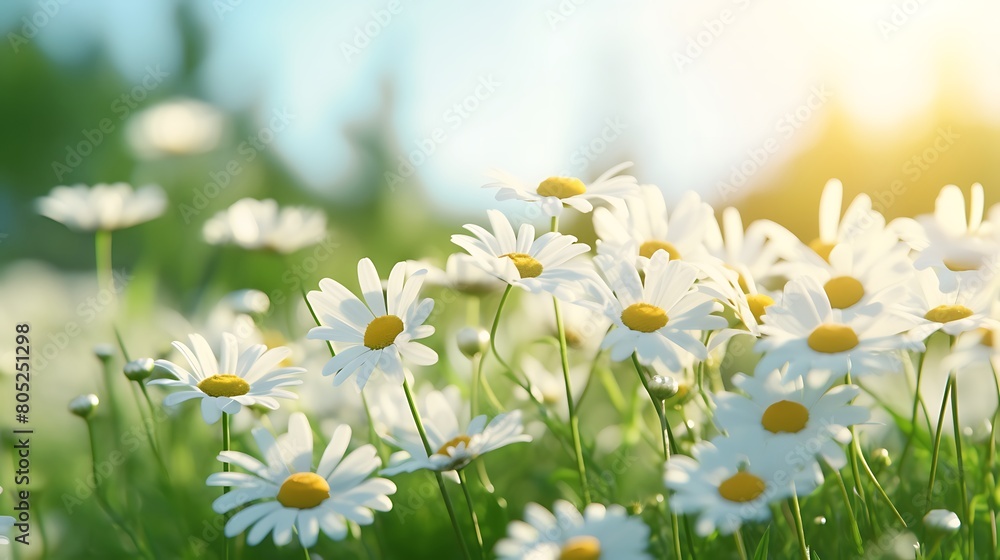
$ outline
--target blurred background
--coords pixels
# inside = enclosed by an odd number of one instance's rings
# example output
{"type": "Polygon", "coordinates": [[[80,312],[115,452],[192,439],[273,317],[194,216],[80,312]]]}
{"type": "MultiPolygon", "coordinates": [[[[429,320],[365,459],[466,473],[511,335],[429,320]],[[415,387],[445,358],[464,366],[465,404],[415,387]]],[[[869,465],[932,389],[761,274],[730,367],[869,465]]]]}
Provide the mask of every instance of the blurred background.
{"type": "MultiPolygon", "coordinates": [[[[693,189],[716,207],[738,206],[746,219],[773,218],[806,240],[815,238],[819,192],[830,177],[842,178],[847,198],[866,191],[887,218],[928,212],[941,185],[983,183],[989,205],[1000,201],[1000,5],[993,1],[855,0],[836,2],[558,0],[453,4],[399,0],[276,3],[257,0],[8,0],[0,4],[0,305],[5,321],[33,320],[55,348],[62,346],[58,336],[93,291],[93,239],[35,214],[33,201],[57,186],[118,181],[161,184],[171,201],[166,215],[146,225],[115,233],[114,263],[132,274],[128,293],[137,355],[156,355],[189,322],[209,321],[205,296],[248,287],[298,297],[298,287],[329,275],[352,283],[356,260],[370,255],[384,274],[398,260],[448,255],[448,235],[498,203],[481,186],[492,167],[525,177],[565,174],[591,179],[620,161],[636,161],[632,174],[665,190],[670,201],[693,189]],[[235,249],[212,249],[200,240],[204,221],[244,196],[323,208],[328,215],[333,255],[307,274],[286,276],[288,261],[270,254],[247,259],[235,249]]],[[[85,325],[84,334],[39,371],[60,379],[35,386],[37,405],[61,413],[69,396],[97,386],[91,342],[108,342],[108,332],[85,325]]],[[[61,439],[50,430],[45,460],[59,462],[61,439]]],[[[567,226],[585,240],[593,238],[589,219],[579,219],[567,226]]],[[[54,521],[53,532],[74,533],[66,518],[54,521]]],[[[58,507],[62,496],[53,491],[46,499],[58,507]]],[[[208,459],[191,472],[213,468],[208,459]]],[[[0,394],[9,399],[6,377],[0,394]]]]}

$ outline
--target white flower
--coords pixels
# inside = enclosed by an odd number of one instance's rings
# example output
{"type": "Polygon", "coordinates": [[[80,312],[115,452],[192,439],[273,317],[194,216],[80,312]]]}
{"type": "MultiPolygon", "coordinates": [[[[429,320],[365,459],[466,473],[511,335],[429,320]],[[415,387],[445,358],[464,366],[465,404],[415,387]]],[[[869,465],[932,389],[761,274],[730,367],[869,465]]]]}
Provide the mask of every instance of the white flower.
{"type": "Polygon", "coordinates": [[[1000,346],[996,343],[1000,338],[1000,322],[996,318],[985,321],[983,326],[971,331],[960,334],[954,344],[951,351],[942,362],[942,371],[953,371],[979,365],[991,366],[994,371],[1000,372],[1000,346]]]}
{"type": "Polygon", "coordinates": [[[633,192],[637,185],[634,177],[617,173],[632,166],[632,162],[625,162],[611,168],[588,185],[576,177],[548,177],[536,183],[526,182],[496,169],[489,174],[493,180],[482,188],[498,188],[496,200],[521,200],[538,204],[546,215],[555,217],[560,215],[564,205],[583,213],[592,212],[595,201],[622,207],[622,198],[633,192]]]}
{"type": "Polygon", "coordinates": [[[697,290],[695,283],[698,273],[694,266],[682,261],[670,260],[667,251],[658,251],[652,257],[646,270],[644,283],[638,272],[630,263],[612,260],[609,256],[598,256],[596,261],[607,279],[607,286],[601,287],[604,313],[613,320],[616,327],[605,338],[601,348],[610,348],[612,360],[623,361],[635,352],[641,364],[648,365],[660,362],[673,372],[683,369],[682,361],[689,354],[703,361],[707,356],[707,350],[697,336],[700,331],[726,327],[726,319],[711,314],[721,310],[721,306],[708,295],[697,290]]]}
{"type": "Polygon", "coordinates": [[[463,468],[473,460],[486,453],[514,443],[531,441],[531,437],[523,433],[520,410],[500,414],[487,424],[487,415],[476,416],[464,429],[460,426],[457,415],[445,395],[437,391],[432,391],[426,396],[424,409],[420,410],[422,420],[432,452],[429,458],[418,432],[403,429],[383,437],[387,442],[402,449],[391,456],[387,467],[381,473],[388,475],[425,469],[436,471],[453,471],[463,468]]]}
{"type": "Polygon", "coordinates": [[[466,250],[483,270],[511,285],[520,287],[532,293],[548,293],[560,299],[572,301],[575,297],[580,284],[593,281],[594,275],[587,261],[575,258],[589,251],[589,246],[577,242],[575,237],[554,232],[546,233],[536,239],[534,226],[522,223],[516,235],[506,216],[501,211],[489,210],[488,215],[493,234],[474,224],[466,224],[464,228],[474,234],[475,238],[465,235],[452,235],[452,242],[466,250]]]}
{"type": "MultiPolygon", "coordinates": [[[[971,187],[969,215],[966,215],[966,201],[961,189],[953,184],[943,187],[935,201],[935,212],[931,215],[921,215],[915,220],[908,218],[897,219],[892,224],[899,234],[916,252],[914,263],[918,269],[932,268],[937,274],[943,291],[954,291],[964,279],[994,275],[1000,253],[1000,225],[992,220],[984,221],[984,188],[978,183],[971,187]]],[[[1000,216],[1000,206],[994,206],[991,212],[994,216],[1000,216]]]]}
{"type": "Polygon", "coordinates": [[[220,514],[242,507],[226,524],[225,533],[230,539],[248,529],[247,544],[256,545],[272,532],[275,545],[282,546],[292,541],[294,529],[302,546],[308,549],[316,544],[320,530],[333,540],[343,540],[347,535],[349,521],[366,526],[374,521],[373,511],[390,511],[392,504],[388,496],[395,493],[397,487],[390,480],[370,476],[381,465],[374,446],[367,444],[346,454],[351,438],[351,428],[346,425],[338,426],[324,452],[317,468],[313,470],[313,436],[307,417],[301,413],[293,413],[289,419],[289,432],[277,438],[263,428],[253,429],[253,435],[265,463],[241,452],[223,451],[217,460],[245,469],[250,473],[230,472],[214,473],[207,478],[208,486],[231,486],[234,490],[214,500],[213,509],[220,514]]]}
{"type": "Polygon", "coordinates": [[[507,536],[496,544],[495,552],[500,560],[596,560],[600,558],[618,560],[647,560],[652,558],[646,551],[649,541],[649,529],[641,519],[629,517],[621,505],[588,504],[582,513],[568,501],[558,500],[554,504],[552,513],[538,504],[530,503],[524,507],[524,521],[512,521],[508,527],[507,536]]]}
{"type": "Polygon", "coordinates": [[[54,188],[50,194],[37,200],[37,208],[39,213],[78,231],[110,231],[129,227],[152,220],[163,213],[167,202],[164,193],[160,187],[153,185],[144,186],[134,191],[131,186],[125,183],[99,184],[89,188],[85,185],[61,186],[54,188]]]}
{"type": "Polygon", "coordinates": [[[825,186],[821,196],[819,212],[819,237],[808,244],[809,248],[824,259],[828,258],[831,250],[839,243],[851,243],[874,232],[879,232],[885,229],[885,219],[880,213],[872,209],[871,199],[865,194],[860,194],[851,202],[842,218],[841,214],[843,195],[843,185],[838,179],[830,179],[825,186]]]}
{"type": "Polygon", "coordinates": [[[782,226],[770,220],[757,220],[751,223],[744,232],[743,222],[739,211],[731,206],[723,210],[721,228],[714,218],[714,211],[707,225],[706,246],[710,254],[721,260],[726,267],[737,272],[739,276],[739,285],[746,293],[751,293],[751,287],[755,284],[769,283],[777,273],[774,265],[782,259],[789,259],[794,255],[801,244],[793,234],[782,226]]]}
{"type": "Polygon", "coordinates": [[[787,283],[781,303],[768,307],[761,330],[763,337],[756,343],[756,349],[765,353],[756,367],[756,374],[763,374],[788,365],[785,379],[794,379],[813,369],[829,371],[831,375],[840,376],[849,372],[857,376],[898,371],[902,367],[898,350],[924,350],[922,342],[911,341],[902,335],[920,320],[894,308],[872,303],[846,315],[841,309],[833,309],[824,288],[814,279],[806,277],[787,283]]]}
{"type": "Polygon", "coordinates": [[[676,455],[666,463],[665,485],[674,492],[668,501],[676,513],[699,515],[694,529],[700,536],[706,536],[717,530],[726,536],[739,529],[743,522],[768,520],[772,516],[768,504],[790,497],[797,492],[799,496],[807,495],[824,480],[819,465],[815,461],[807,463],[788,461],[784,455],[773,453],[758,441],[720,437],[710,442],[697,443],[692,449],[692,457],[676,455]]]}
{"type": "Polygon", "coordinates": [[[991,321],[990,317],[997,307],[998,283],[996,279],[980,283],[968,282],[963,286],[957,286],[950,292],[942,291],[938,273],[929,269],[923,269],[916,274],[916,284],[919,290],[915,292],[907,303],[909,309],[914,313],[924,318],[924,323],[912,332],[912,336],[922,339],[939,330],[953,336],[972,331],[984,326],[991,321]]]}
{"type": "Polygon", "coordinates": [[[277,367],[291,352],[288,348],[280,347],[268,350],[264,345],[251,345],[240,353],[236,336],[224,332],[222,339],[221,360],[217,361],[216,356],[205,338],[198,334],[189,334],[190,347],[178,341],[173,342],[174,348],[183,355],[190,365],[191,371],[168,360],[156,360],[155,364],[173,375],[175,379],[164,378],[149,380],[147,384],[174,387],[183,387],[187,390],[172,393],[164,398],[163,405],[172,406],[191,399],[201,399],[201,409],[204,420],[211,425],[220,419],[223,413],[236,414],[245,406],[259,405],[272,410],[279,408],[276,398],[297,399],[297,395],[280,388],[299,384],[303,381],[294,377],[306,371],[301,367],[277,367]]]}
{"type": "Polygon", "coordinates": [[[204,224],[203,233],[206,242],[213,245],[232,244],[250,250],[270,250],[284,254],[290,254],[300,249],[321,242],[326,236],[326,217],[321,210],[303,207],[290,207],[280,208],[274,199],[260,200],[245,198],[236,202],[226,210],[219,212],[204,224]]]}
{"type": "Polygon", "coordinates": [[[617,210],[599,209],[594,212],[594,227],[599,239],[597,247],[599,255],[608,255],[625,260],[643,270],[654,253],[661,250],[669,252],[671,260],[684,260],[690,262],[708,261],[717,262],[708,252],[705,244],[708,224],[714,220],[714,213],[711,206],[701,200],[698,194],[692,191],[684,195],[673,212],[668,212],[662,192],[655,186],[645,185],[634,196],[626,199],[627,209],[617,210]]]}
{"type": "Polygon", "coordinates": [[[793,261],[782,263],[775,267],[790,278],[812,277],[822,284],[833,308],[844,310],[845,314],[850,314],[870,303],[880,302],[889,307],[911,298],[916,271],[908,256],[908,248],[893,235],[883,232],[875,232],[849,243],[839,243],[822,259],[811,250],[806,251],[793,261]]]}
{"type": "Polygon", "coordinates": [[[717,405],[714,418],[716,425],[731,437],[749,440],[787,458],[805,462],[819,454],[832,468],[839,470],[846,465],[846,457],[840,444],[849,443],[851,436],[848,427],[867,421],[871,413],[866,407],[847,404],[861,392],[856,385],[842,385],[830,388],[837,379],[822,371],[813,371],[802,377],[785,382],[781,370],[774,370],[764,375],[751,377],[736,373],[731,382],[748,396],[727,392],[717,393],[714,399],[717,405]]]}
{"type": "Polygon", "coordinates": [[[935,509],[930,511],[924,516],[923,521],[924,525],[929,529],[949,533],[953,533],[959,530],[961,526],[961,522],[956,513],[943,509],[935,509]]]}
{"type": "Polygon", "coordinates": [[[428,298],[419,301],[419,295],[426,271],[418,271],[405,279],[407,264],[403,262],[396,264],[391,271],[385,294],[377,270],[370,259],[366,258],[358,262],[358,275],[364,302],[339,283],[328,278],[319,282],[320,291],[310,291],[307,297],[321,324],[309,331],[307,338],[331,341],[337,353],[323,368],[322,375],[334,375],[334,385],[339,385],[354,374],[359,392],[364,387],[373,372],[377,369],[390,377],[393,382],[402,385],[404,378],[403,360],[418,365],[432,365],[439,359],[435,351],[415,341],[433,335],[434,327],[423,324],[433,309],[434,301],[428,298]]]}
{"type": "MultiPolygon", "coordinates": [[[[556,415],[564,419],[568,419],[568,410],[564,377],[560,368],[558,355],[549,357],[548,363],[553,363],[553,367],[549,368],[533,355],[525,355],[520,361],[521,369],[528,383],[534,397],[556,415]]],[[[574,365],[570,369],[571,386],[575,402],[579,400],[591,372],[592,364],[586,362],[574,365]]],[[[526,399],[530,396],[521,388],[517,386],[515,393],[518,397],[526,399]]]]}

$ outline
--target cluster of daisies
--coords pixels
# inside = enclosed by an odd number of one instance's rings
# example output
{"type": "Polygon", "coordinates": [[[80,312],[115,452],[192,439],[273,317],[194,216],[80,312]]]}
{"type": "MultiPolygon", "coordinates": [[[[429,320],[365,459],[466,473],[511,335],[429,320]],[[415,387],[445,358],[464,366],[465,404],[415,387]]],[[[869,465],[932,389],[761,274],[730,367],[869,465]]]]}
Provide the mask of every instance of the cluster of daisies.
{"type": "MultiPolygon", "coordinates": [[[[590,363],[572,364],[567,347],[583,338],[597,341],[588,362],[600,351],[637,377],[661,420],[653,440],[661,446],[675,555],[683,556],[679,516],[693,516],[697,536],[737,533],[744,523],[769,520],[775,503],[805,497],[824,482],[824,469],[845,469],[855,426],[870,421],[870,408],[855,404],[863,379],[914,371],[922,365],[928,337],[941,330],[953,341],[945,363],[950,373],[973,364],[998,365],[994,336],[1000,328],[998,268],[1000,261],[1000,205],[986,213],[982,186],[972,186],[968,213],[961,188],[942,188],[932,215],[888,222],[862,194],[842,212],[842,185],[833,179],[824,188],[819,211],[819,237],[805,244],[777,223],[758,220],[745,228],[738,210],[726,207],[718,220],[712,207],[691,192],[669,205],[661,190],[622,173],[631,165],[622,163],[590,183],[562,176],[526,181],[498,172],[484,188],[495,189],[497,200],[520,200],[550,218],[548,232],[490,209],[484,225],[469,224],[451,240],[459,249],[441,269],[420,261],[397,262],[385,280],[367,257],[357,264],[358,293],[327,277],[304,297],[316,324],[305,337],[331,354],[319,373],[293,364],[290,348],[245,343],[230,333],[175,342],[176,357],[129,365],[153,375],[145,383],[175,389],[162,399],[167,407],[195,399],[207,424],[222,422],[228,436],[230,418],[251,406],[274,410],[310,375],[330,376],[334,387],[352,381],[380,439],[351,450],[352,429],[338,425],[316,463],[313,431],[304,413],[291,414],[287,433],[276,436],[260,425],[252,429],[255,454],[226,448],[217,456],[225,469],[208,477],[206,484],[226,489],[211,507],[228,518],[224,534],[257,544],[270,535],[279,546],[297,539],[308,550],[322,533],[337,541],[391,508],[396,485],[386,477],[422,470],[435,472],[444,501],[449,502],[446,482],[465,485],[464,469],[491,451],[533,439],[525,430],[525,412],[537,413],[555,437],[563,438],[579,474],[578,493],[547,507],[530,503],[492,550],[501,558],[591,559],[650,559],[650,527],[619,504],[600,504],[585,469],[597,459],[584,455],[594,434],[580,433],[580,391],[590,363]],[[432,390],[424,376],[440,359],[432,347],[434,299],[423,297],[427,284],[447,287],[473,298],[502,292],[491,325],[469,324],[455,334],[462,353],[473,359],[475,373],[465,386],[432,390]],[[560,357],[556,375],[529,351],[522,361],[508,361],[496,338],[513,312],[535,313],[505,305],[514,288],[549,300],[560,357]],[[598,242],[593,248],[558,230],[561,217],[590,213],[598,242]],[[722,367],[736,343],[760,356],[740,373],[723,379],[722,367]],[[503,404],[492,389],[502,377],[529,404],[526,412],[503,404]],[[668,413],[689,407],[707,418],[704,429],[672,421],[668,413]],[[364,392],[373,378],[382,378],[392,391],[364,392]],[[384,465],[376,445],[395,450],[384,465]],[[483,368],[491,352],[496,368],[483,368]]],[[[206,242],[288,254],[323,240],[327,231],[323,213],[305,208],[279,208],[273,200],[244,199],[206,221],[203,231],[206,242]]],[[[38,203],[40,213],[80,230],[105,232],[149,220],[164,212],[165,196],[157,187],[99,186],[60,187],[38,203]]],[[[483,554],[479,541],[464,547],[483,554]]]]}

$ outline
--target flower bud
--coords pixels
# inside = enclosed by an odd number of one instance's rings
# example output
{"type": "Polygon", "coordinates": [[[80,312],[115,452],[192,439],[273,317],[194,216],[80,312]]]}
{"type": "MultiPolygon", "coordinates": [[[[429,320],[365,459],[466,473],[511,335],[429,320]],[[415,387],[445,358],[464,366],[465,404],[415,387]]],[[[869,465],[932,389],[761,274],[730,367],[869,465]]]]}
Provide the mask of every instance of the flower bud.
{"type": "Polygon", "coordinates": [[[229,293],[224,299],[235,312],[245,314],[264,314],[270,309],[270,301],[268,297],[264,292],[253,289],[245,289],[229,293]]]}
{"type": "Polygon", "coordinates": [[[465,356],[471,358],[486,351],[490,342],[490,334],[483,328],[463,327],[456,335],[458,347],[465,356]]]}
{"type": "Polygon", "coordinates": [[[928,529],[948,533],[953,533],[959,530],[961,522],[956,513],[943,509],[936,509],[928,512],[923,519],[924,524],[928,529]]]}
{"type": "Polygon", "coordinates": [[[651,396],[659,400],[666,400],[677,394],[679,388],[677,382],[673,377],[661,375],[654,375],[650,380],[649,385],[649,389],[651,396]]]}
{"type": "Polygon", "coordinates": [[[115,352],[115,348],[113,345],[106,343],[101,343],[93,346],[92,350],[96,357],[102,362],[106,362],[114,356],[115,352]]]}
{"type": "Polygon", "coordinates": [[[123,367],[124,374],[129,380],[139,382],[143,381],[150,376],[154,368],[154,361],[150,358],[140,358],[129,362],[123,367]]]}
{"type": "Polygon", "coordinates": [[[68,406],[69,411],[73,414],[85,419],[89,418],[96,409],[99,403],[99,400],[97,396],[93,394],[87,394],[85,395],[81,395],[71,400],[68,406]]]}

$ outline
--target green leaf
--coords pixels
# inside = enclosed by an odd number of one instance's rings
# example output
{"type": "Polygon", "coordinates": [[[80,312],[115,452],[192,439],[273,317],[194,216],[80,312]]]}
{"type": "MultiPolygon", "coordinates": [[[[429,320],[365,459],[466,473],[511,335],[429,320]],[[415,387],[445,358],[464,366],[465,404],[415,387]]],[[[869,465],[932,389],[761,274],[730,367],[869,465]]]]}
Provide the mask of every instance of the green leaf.
{"type": "Polygon", "coordinates": [[[761,538],[755,551],[753,558],[755,560],[767,560],[768,556],[769,536],[770,526],[769,524],[761,538]]]}
{"type": "Polygon", "coordinates": [[[810,555],[812,560],[821,560],[819,555],[814,549],[810,549],[810,555]]]}

